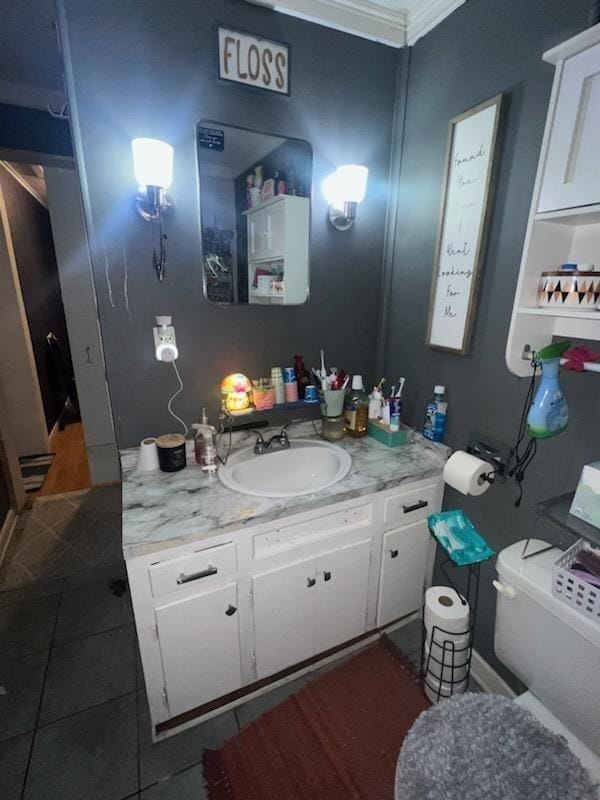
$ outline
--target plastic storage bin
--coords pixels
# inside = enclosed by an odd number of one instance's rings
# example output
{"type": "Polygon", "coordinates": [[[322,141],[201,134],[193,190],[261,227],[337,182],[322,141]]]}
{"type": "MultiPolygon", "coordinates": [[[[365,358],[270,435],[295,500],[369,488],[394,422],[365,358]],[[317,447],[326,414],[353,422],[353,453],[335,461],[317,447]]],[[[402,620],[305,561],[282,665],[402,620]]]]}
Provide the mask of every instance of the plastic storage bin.
{"type": "Polygon", "coordinates": [[[569,572],[569,567],[576,562],[581,551],[586,549],[600,556],[600,549],[594,547],[583,540],[579,540],[554,561],[553,569],[552,594],[586,616],[594,619],[600,625],[600,588],[569,572]]]}

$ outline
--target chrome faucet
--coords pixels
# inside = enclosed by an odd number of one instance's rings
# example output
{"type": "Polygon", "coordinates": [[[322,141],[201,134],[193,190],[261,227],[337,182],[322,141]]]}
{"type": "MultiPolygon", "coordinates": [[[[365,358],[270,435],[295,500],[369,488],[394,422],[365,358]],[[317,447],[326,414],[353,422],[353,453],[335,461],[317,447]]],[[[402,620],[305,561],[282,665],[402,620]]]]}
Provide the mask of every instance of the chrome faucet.
{"type": "Polygon", "coordinates": [[[260,431],[255,430],[257,437],[254,447],[254,454],[259,455],[278,450],[286,449],[290,449],[290,441],[287,434],[287,428],[298,420],[294,420],[282,427],[279,433],[272,436],[266,441],[260,431]]]}

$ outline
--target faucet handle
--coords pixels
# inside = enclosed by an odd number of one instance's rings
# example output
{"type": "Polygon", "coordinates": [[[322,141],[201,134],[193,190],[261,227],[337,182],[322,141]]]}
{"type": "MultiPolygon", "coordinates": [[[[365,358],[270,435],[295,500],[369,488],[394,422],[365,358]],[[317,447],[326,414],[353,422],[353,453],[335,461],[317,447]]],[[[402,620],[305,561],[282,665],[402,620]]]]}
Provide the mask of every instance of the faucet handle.
{"type": "Polygon", "coordinates": [[[256,439],[254,447],[254,453],[258,455],[263,454],[267,451],[268,446],[264,439],[263,435],[260,431],[255,429],[251,429],[252,433],[256,434],[256,439]]]}

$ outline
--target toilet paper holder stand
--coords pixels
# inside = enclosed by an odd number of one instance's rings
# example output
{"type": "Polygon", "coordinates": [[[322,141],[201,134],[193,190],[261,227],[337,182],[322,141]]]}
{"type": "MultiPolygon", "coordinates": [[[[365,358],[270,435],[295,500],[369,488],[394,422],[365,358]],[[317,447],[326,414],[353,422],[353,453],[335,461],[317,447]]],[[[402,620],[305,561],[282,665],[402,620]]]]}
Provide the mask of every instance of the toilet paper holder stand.
{"type": "Polygon", "coordinates": [[[459,636],[435,625],[429,635],[424,624],[425,612],[424,604],[422,611],[421,659],[420,678],[422,688],[430,698],[434,696],[436,701],[460,691],[465,691],[469,684],[474,632],[479,594],[480,574],[481,562],[460,566],[456,564],[449,557],[440,563],[440,569],[449,586],[458,594],[464,604],[469,603],[469,619],[468,628],[460,636],[468,636],[466,645],[456,648],[451,639],[445,640],[444,636],[459,636]],[[459,570],[465,584],[464,591],[460,591],[448,568],[459,570]],[[433,686],[429,679],[433,670],[437,670],[441,677],[433,686]],[[439,633],[444,644],[434,647],[434,643],[440,641],[439,633]],[[429,653],[425,648],[429,641],[429,653]]]}

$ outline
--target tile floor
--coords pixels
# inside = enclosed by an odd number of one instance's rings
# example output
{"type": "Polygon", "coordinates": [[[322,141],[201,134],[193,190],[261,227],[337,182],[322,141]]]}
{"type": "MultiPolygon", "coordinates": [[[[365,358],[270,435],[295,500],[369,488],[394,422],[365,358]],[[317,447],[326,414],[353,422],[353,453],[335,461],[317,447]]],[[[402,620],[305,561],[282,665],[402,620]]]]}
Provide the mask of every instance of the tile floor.
{"type": "MultiPolygon", "coordinates": [[[[110,579],[126,577],[123,563],[96,569],[72,578],[46,580],[0,594],[0,800],[189,800],[205,800],[200,762],[204,748],[216,748],[248,723],[305,685],[315,674],[304,676],[203,724],[155,745],[151,744],[149,714],[138,655],[129,593],[117,598],[109,588],[110,579]]],[[[393,633],[392,638],[407,654],[418,658],[421,624],[417,621],[393,633]]]]}
{"type": "MultiPolygon", "coordinates": [[[[73,578],[47,580],[0,593],[0,800],[121,800],[125,798],[144,800],[204,800],[204,791],[200,764],[203,748],[217,748],[240,728],[236,713],[230,712],[154,746],[151,742],[149,716],[138,657],[129,595],[115,596],[108,585],[112,578],[125,578],[124,564],[92,570],[73,578]]],[[[263,710],[250,707],[240,715],[247,720],[263,710]]]]}

